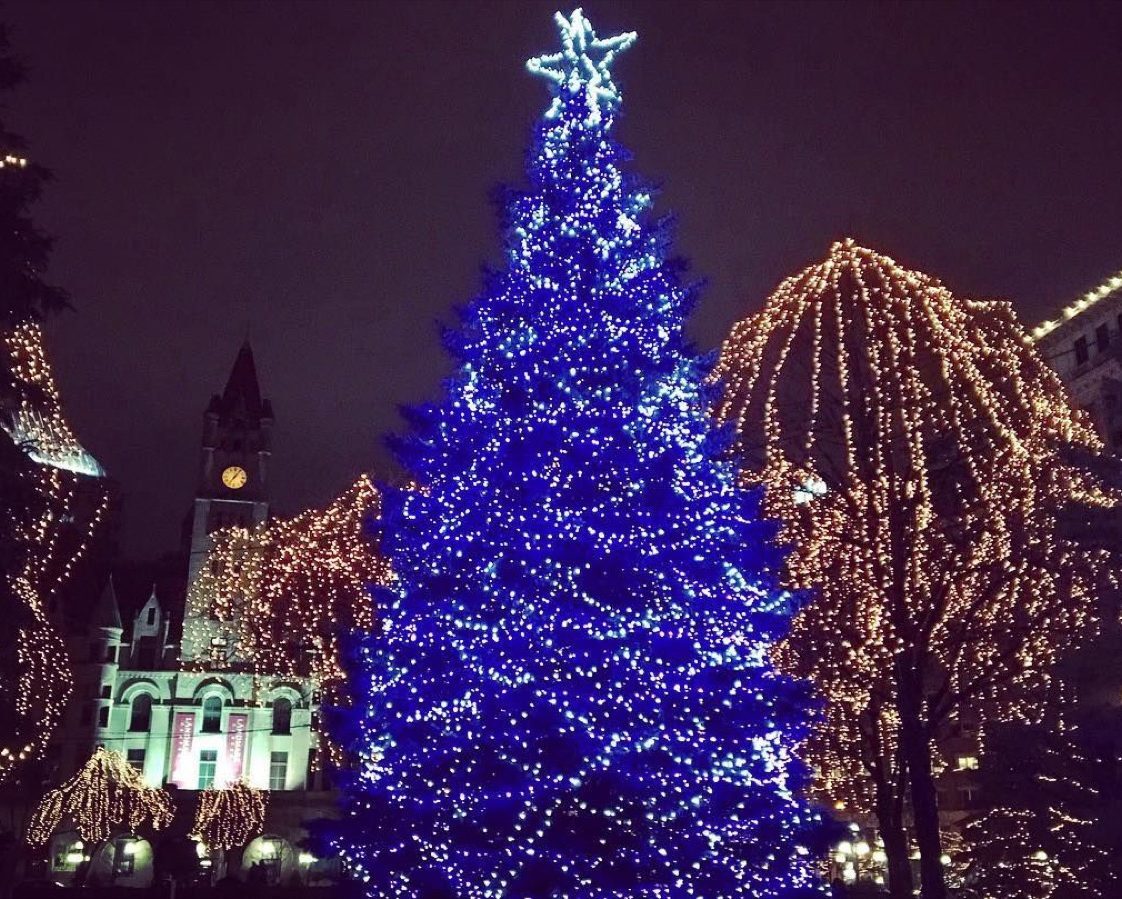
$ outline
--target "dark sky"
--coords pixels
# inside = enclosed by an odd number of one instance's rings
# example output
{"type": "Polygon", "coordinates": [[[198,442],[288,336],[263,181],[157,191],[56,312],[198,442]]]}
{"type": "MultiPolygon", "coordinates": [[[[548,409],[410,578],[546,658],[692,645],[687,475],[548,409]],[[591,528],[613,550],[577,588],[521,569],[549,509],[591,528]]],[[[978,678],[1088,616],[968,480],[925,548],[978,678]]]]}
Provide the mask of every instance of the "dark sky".
{"type": "MultiPolygon", "coordinates": [[[[380,435],[396,427],[396,405],[433,396],[445,367],[433,323],[477,290],[481,263],[498,259],[498,236],[489,194],[498,182],[519,182],[531,123],[548,102],[546,88],[521,68],[526,57],[554,49],[553,3],[33,2],[0,7],[32,76],[3,113],[58,178],[37,210],[37,220],[59,237],[51,275],[73,294],[75,310],[50,326],[50,347],[70,421],[124,490],[124,548],[133,555],[172,548],[194,484],[202,409],[225,378],[249,321],[264,391],[276,406],[275,491],[282,512],[325,502],[362,469],[387,470],[380,435]]],[[[600,32],[635,28],[641,39],[616,65],[627,114],[618,133],[635,152],[637,171],[664,186],[659,208],[679,216],[678,249],[709,282],[693,326],[699,343],[708,349],[785,276],[822,257],[832,240],[847,234],[940,277],[962,294],[1012,297],[1025,320],[1033,323],[1122,265],[1122,4],[755,4],[600,0],[584,8],[600,32]]]]}

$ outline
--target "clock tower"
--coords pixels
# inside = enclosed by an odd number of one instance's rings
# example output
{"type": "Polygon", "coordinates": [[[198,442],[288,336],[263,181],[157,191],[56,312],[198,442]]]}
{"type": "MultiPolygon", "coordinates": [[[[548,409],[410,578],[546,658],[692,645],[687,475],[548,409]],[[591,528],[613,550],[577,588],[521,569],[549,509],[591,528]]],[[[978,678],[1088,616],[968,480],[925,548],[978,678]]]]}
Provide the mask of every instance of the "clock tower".
{"type": "Polygon", "coordinates": [[[195,645],[210,629],[197,608],[192,608],[193,586],[211,545],[210,535],[219,528],[234,527],[250,528],[267,520],[269,509],[269,463],[273,417],[271,403],[261,396],[253,353],[248,340],[241,346],[222,393],[213,395],[203,416],[203,430],[198,480],[189,526],[188,598],[181,656],[186,661],[214,655],[210,646],[195,645]]]}

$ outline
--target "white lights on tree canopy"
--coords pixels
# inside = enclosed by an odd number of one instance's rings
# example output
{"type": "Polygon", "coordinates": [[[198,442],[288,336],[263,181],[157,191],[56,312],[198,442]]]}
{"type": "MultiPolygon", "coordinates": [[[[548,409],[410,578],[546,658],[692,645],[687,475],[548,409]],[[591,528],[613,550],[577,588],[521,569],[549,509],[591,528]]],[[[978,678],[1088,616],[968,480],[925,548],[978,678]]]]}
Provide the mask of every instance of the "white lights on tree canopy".
{"type": "Polygon", "coordinates": [[[760,310],[737,324],[723,346],[716,374],[728,387],[716,410],[736,431],[736,446],[753,478],[768,485],[766,507],[782,524],[788,545],[787,584],[808,596],[774,657],[783,671],[815,680],[826,706],[809,747],[820,794],[839,809],[877,815],[896,895],[910,894],[910,864],[902,810],[910,799],[913,832],[922,851],[925,894],[939,895],[944,873],[934,774],[960,725],[1036,715],[1049,692],[1053,660],[1094,631],[1096,594],[1104,581],[1104,556],[1063,539],[1057,516],[1079,505],[1114,507],[1119,498],[1068,461],[1061,449],[1073,444],[1092,454],[1101,443],[1022,329],[1009,304],[958,297],[937,280],[848,240],[833,244],[826,259],[783,281],[760,310]]]}

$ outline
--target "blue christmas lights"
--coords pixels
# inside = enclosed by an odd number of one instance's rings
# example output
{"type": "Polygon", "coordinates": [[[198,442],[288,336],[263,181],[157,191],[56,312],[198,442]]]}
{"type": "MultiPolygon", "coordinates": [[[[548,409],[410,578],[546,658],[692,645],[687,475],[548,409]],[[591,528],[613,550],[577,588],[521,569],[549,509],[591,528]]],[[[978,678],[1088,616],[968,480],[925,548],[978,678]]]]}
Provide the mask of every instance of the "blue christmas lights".
{"type": "Polygon", "coordinates": [[[363,761],[345,789],[345,815],[332,840],[369,896],[425,899],[576,897],[789,897],[817,891],[813,857],[820,817],[799,797],[807,776],[793,752],[806,733],[806,690],[773,671],[766,654],[788,623],[790,599],[776,584],[775,526],[759,517],[758,494],[742,489],[707,412],[711,402],[704,363],[692,354],[682,332],[691,297],[666,259],[667,229],[647,221],[652,194],[624,177],[625,152],[608,137],[620,99],[608,66],[635,35],[599,40],[580,12],[558,18],[564,50],[528,64],[549,78],[556,100],[541,124],[529,166],[530,190],[511,198],[507,216],[508,265],[467,308],[448,345],[459,365],[439,404],[412,410],[412,432],[398,447],[418,489],[386,491],[379,529],[399,582],[379,595],[382,629],[360,641],[349,671],[356,698],[347,736],[363,761]]]}

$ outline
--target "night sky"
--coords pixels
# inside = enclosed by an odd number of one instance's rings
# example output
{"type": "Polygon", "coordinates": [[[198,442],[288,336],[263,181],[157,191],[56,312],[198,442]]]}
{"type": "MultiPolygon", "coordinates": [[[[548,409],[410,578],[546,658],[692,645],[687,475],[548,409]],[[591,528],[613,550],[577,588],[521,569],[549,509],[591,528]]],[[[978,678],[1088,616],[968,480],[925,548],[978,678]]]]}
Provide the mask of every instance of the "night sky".
{"type": "MultiPolygon", "coordinates": [[[[35,218],[59,238],[50,277],[72,293],[75,309],[50,325],[50,348],[67,412],[81,439],[122,485],[125,552],[145,556],[173,548],[193,489],[203,407],[225,378],[249,327],[264,391],[275,403],[275,505],[282,513],[329,501],[362,469],[390,472],[380,435],[397,427],[396,405],[433,397],[445,367],[434,324],[478,289],[480,265],[501,259],[491,192],[500,183],[519,183],[531,124],[547,103],[547,86],[523,72],[523,61],[557,46],[551,3],[35,2],[4,3],[14,48],[31,69],[28,83],[9,99],[5,121],[29,140],[31,156],[57,173],[35,218]]],[[[785,276],[822,257],[833,240],[847,234],[941,278],[961,294],[1012,298],[1025,321],[1033,324],[1122,266],[1122,4],[799,4],[600,2],[584,6],[600,33],[637,29],[641,39],[615,66],[626,113],[617,134],[635,152],[637,172],[663,186],[659,209],[678,215],[678,250],[708,282],[693,327],[700,346],[710,349],[785,276]]]]}

